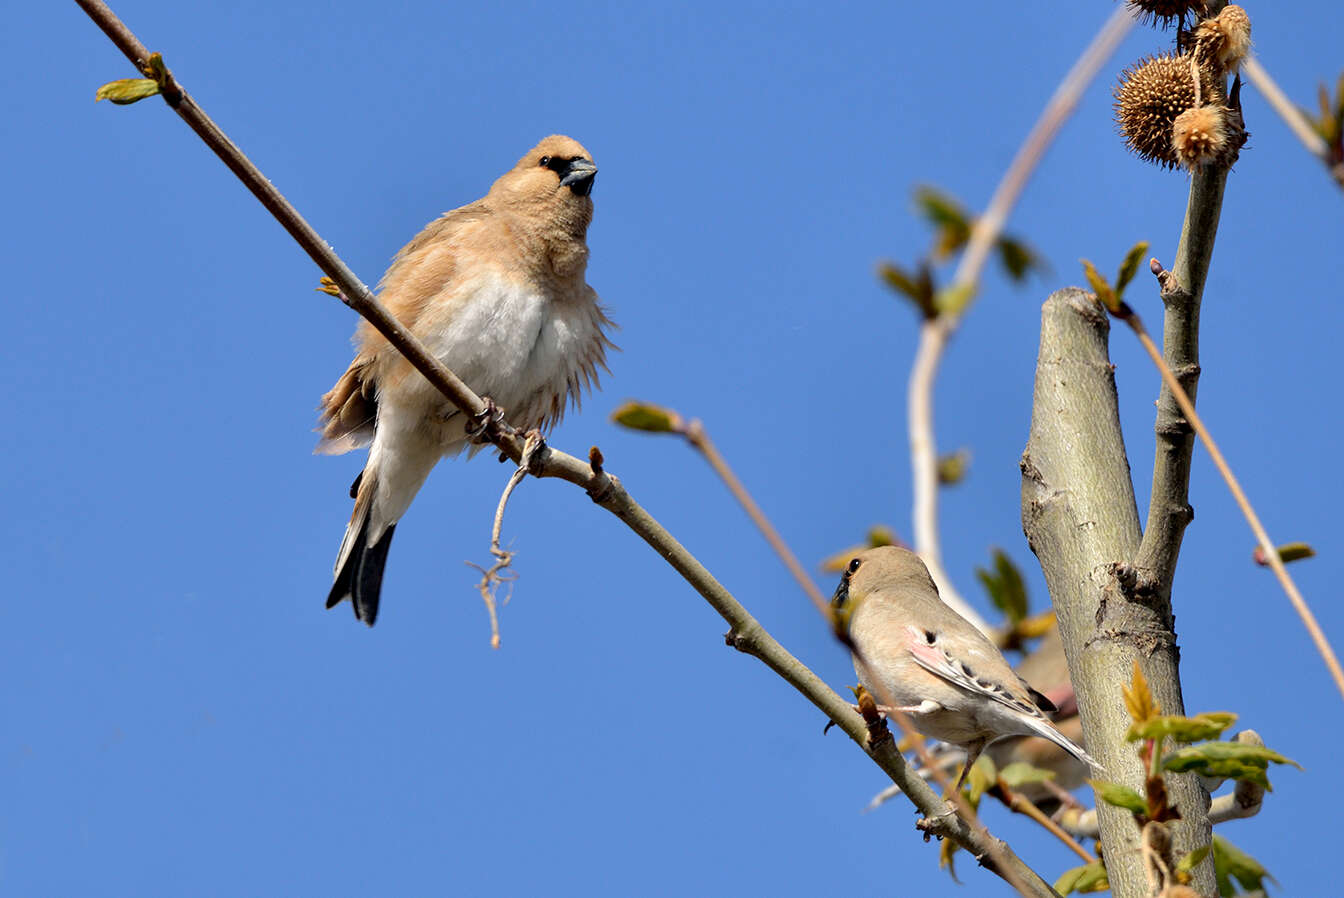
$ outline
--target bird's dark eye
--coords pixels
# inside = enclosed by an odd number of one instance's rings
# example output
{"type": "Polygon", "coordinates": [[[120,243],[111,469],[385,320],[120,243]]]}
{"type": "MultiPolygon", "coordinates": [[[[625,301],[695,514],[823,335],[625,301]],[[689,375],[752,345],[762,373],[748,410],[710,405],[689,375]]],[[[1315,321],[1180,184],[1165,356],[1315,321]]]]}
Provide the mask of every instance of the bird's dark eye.
{"type": "Polygon", "coordinates": [[[539,162],[539,166],[544,168],[549,166],[552,160],[550,156],[542,156],[539,162]]]}
{"type": "Polygon", "coordinates": [[[855,558],[850,561],[847,569],[848,573],[853,574],[858,570],[862,563],[860,559],[855,558]]]}

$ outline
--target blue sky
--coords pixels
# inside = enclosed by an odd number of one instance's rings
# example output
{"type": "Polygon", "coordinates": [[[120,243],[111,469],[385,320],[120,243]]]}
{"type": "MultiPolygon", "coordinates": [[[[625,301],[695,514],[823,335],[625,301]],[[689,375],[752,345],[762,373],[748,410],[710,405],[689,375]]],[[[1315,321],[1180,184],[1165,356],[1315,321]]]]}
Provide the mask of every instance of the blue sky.
{"type": "MultiPolygon", "coordinates": [[[[322,607],[361,457],[312,457],[314,404],[347,365],[354,313],[312,289],[320,273],[180,121],[155,100],[124,109],[91,102],[97,85],[134,72],[73,2],[15,8],[0,43],[9,64],[0,249],[9,283],[3,542],[9,579],[0,647],[0,893],[17,895],[816,894],[871,887],[885,871],[894,891],[949,887],[902,802],[860,815],[882,774],[783,682],[721,643],[725,624],[639,540],[567,484],[526,482],[505,521],[521,578],[503,617],[503,648],[493,652],[467,560],[482,561],[505,469],[486,458],[441,464],[399,528],[376,630],[322,607]]],[[[883,521],[908,534],[910,495],[903,398],[916,320],[873,276],[881,258],[915,259],[928,235],[909,209],[912,187],[929,182],[982,206],[1038,110],[1113,4],[968,4],[954,18],[904,4],[684,4],[206,3],[120,0],[113,7],[368,283],[427,220],[476,197],[542,135],[563,131],[586,143],[600,166],[589,276],[621,326],[610,378],[553,437],[573,453],[600,444],[613,471],[783,642],[838,689],[854,681],[847,657],[705,465],[678,442],[621,432],[606,417],[627,396],[661,402],[700,417],[802,558],[811,564],[883,521]]],[[[1344,613],[1335,598],[1344,483],[1337,473],[1341,194],[1249,88],[1250,143],[1231,178],[1204,308],[1200,406],[1277,541],[1309,540],[1321,555],[1292,569],[1330,636],[1344,642],[1344,613]]],[[[972,570],[1001,545],[1024,566],[1039,604],[1045,587],[1020,531],[1018,458],[1026,439],[1041,300],[1079,277],[1081,255],[1110,270],[1137,239],[1170,265],[1185,201],[1185,179],[1126,156],[1110,118],[1110,84],[1119,68],[1170,38],[1135,30],[1054,146],[1010,221],[1054,266],[1022,289],[993,276],[947,357],[937,391],[940,445],[974,450],[971,479],[943,495],[944,548],[952,578],[979,601],[972,570]]],[[[1262,817],[1223,828],[1279,878],[1282,894],[1325,894],[1335,883],[1313,857],[1336,846],[1318,797],[1341,732],[1344,706],[1270,573],[1249,564],[1252,538],[1200,449],[1175,600],[1189,709],[1230,709],[1308,771],[1280,770],[1262,817]]],[[[1261,60],[1303,103],[1342,66],[1329,3],[1249,6],[1261,60]]],[[[1157,376],[1133,340],[1117,330],[1112,345],[1140,507],[1146,509],[1157,376]]],[[[1075,862],[1059,844],[994,808],[987,822],[1049,879],[1075,862]]],[[[1008,894],[999,881],[963,862],[964,894],[1008,894]]],[[[1161,320],[1157,293],[1141,280],[1128,297],[1153,327],[1161,320]]]]}

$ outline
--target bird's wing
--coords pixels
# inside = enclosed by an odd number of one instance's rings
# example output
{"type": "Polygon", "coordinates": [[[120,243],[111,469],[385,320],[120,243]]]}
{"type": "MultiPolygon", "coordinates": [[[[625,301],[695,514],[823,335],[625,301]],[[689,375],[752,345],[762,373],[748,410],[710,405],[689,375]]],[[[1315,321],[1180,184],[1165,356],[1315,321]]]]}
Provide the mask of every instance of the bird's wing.
{"type": "MultiPolygon", "coordinates": [[[[392,315],[412,330],[425,308],[456,275],[457,236],[487,218],[490,212],[483,202],[477,201],[444,214],[428,225],[398,252],[380,283],[380,300],[392,315]]],[[[362,322],[356,336],[360,351],[336,384],[320,401],[319,431],[321,435],[316,451],[321,454],[339,454],[368,446],[372,441],[377,415],[378,374],[385,367],[378,364],[380,358],[394,352],[384,338],[366,322],[362,322]]]]}
{"type": "Polygon", "coordinates": [[[943,647],[939,634],[912,626],[907,629],[907,646],[913,659],[921,668],[966,691],[983,696],[1034,717],[1044,717],[1040,702],[1050,702],[1018,678],[1004,662],[995,665],[991,656],[978,652],[982,657],[969,661],[954,656],[943,647]],[[995,666],[1002,666],[1007,670],[1007,676],[996,676],[995,666]],[[978,673],[972,663],[983,667],[978,673]]]}
{"type": "Polygon", "coordinates": [[[340,454],[369,445],[372,441],[377,412],[377,397],[370,371],[373,360],[372,355],[360,352],[332,389],[323,396],[319,405],[319,431],[321,435],[315,451],[320,454],[340,454]]]}

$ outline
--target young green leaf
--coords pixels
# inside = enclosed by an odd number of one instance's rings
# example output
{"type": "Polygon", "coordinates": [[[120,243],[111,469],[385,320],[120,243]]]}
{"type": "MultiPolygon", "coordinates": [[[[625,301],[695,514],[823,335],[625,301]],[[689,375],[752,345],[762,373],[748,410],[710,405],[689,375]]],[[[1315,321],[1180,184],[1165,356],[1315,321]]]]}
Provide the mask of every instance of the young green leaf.
{"type": "Polygon", "coordinates": [[[1028,600],[1022,576],[1009,557],[1000,549],[995,548],[994,553],[994,567],[993,572],[977,567],[976,574],[996,608],[1003,612],[1008,619],[1010,625],[1014,625],[1026,617],[1028,609],[1028,600]]]}
{"type": "Polygon", "coordinates": [[[1178,872],[1188,873],[1193,871],[1195,867],[1199,865],[1209,853],[1212,848],[1212,844],[1203,846],[1192,851],[1183,856],[1179,861],[1176,868],[1178,872]]]}
{"type": "Polygon", "coordinates": [[[631,400],[623,404],[612,413],[611,417],[614,422],[628,429],[656,433],[680,432],[683,426],[682,418],[675,412],[652,404],[631,400]]]}
{"type": "Polygon", "coordinates": [[[939,483],[943,485],[953,485],[962,481],[965,477],[968,470],[971,456],[969,450],[961,448],[954,452],[940,456],[937,463],[937,475],[939,483]]]}
{"type": "Polygon", "coordinates": [[[1229,879],[1235,879],[1245,890],[1263,892],[1265,879],[1274,880],[1260,863],[1242,851],[1221,835],[1214,835],[1212,846],[1215,868],[1215,873],[1221,895],[1230,895],[1235,894],[1229,879]]]}
{"type": "Polygon", "coordinates": [[[963,246],[968,241],[972,226],[972,220],[968,213],[952,198],[930,187],[924,186],[916,190],[915,199],[917,208],[935,227],[937,234],[935,245],[935,255],[940,259],[945,258],[963,246]]]}
{"type": "Polygon", "coordinates": [[[1034,270],[1044,270],[1046,265],[1039,255],[1025,243],[1013,237],[1006,236],[998,238],[997,245],[1002,263],[1010,278],[1015,281],[1022,281],[1034,270]]]}
{"type": "Polygon", "coordinates": [[[934,296],[933,304],[938,313],[955,316],[961,313],[974,297],[976,290],[974,284],[964,284],[959,286],[952,286],[938,290],[934,296]]]}
{"type": "Polygon", "coordinates": [[[1244,743],[1219,741],[1202,743],[1182,748],[1168,754],[1161,759],[1163,769],[1175,772],[1194,771],[1204,776],[1249,781],[1272,791],[1265,772],[1270,763],[1289,764],[1302,769],[1299,764],[1266,747],[1244,743]]]}
{"type": "Polygon", "coordinates": [[[95,102],[105,99],[117,105],[128,105],[158,94],[160,90],[157,82],[150,78],[116,79],[103,85],[96,91],[95,102]]]}
{"type": "MultiPolygon", "coordinates": [[[[1282,562],[1287,563],[1315,556],[1315,551],[1309,544],[1302,542],[1292,542],[1277,547],[1277,552],[1282,562]]],[[[1253,559],[1259,566],[1268,566],[1268,562],[1261,546],[1257,545],[1253,551],[1253,559]]]]}
{"type": "Polygon", "coordinates": [[[1149,245],[1148,241],[1141,241],[1133,246],[1126,255],[1120,266],[1115,283],[1115,292],[1118,299],[1123,297],[1124,290],[1136,273],[1143,258],[1147,253],[1149,245]]]}
{"type": "Polygon", "coordinates": [[[1010,788],[1017,789],[1024,785],[1049,781],[1057,776],[1054,771],[1036,767],[1026,762],[1018,761],[1006,765],[998,774],[1000,780],[1010,788]]]}
{"type": "Polygon", "coordinates": [[[1062,896],[1077,892],[1083,893],[1105,891],[1109,887],[1104,864],[1099,860],[1084,866],[1075,868],[1067,871],[1058,878],[1054,885],[1054,889],[1062,896]]]}
{"type": "Polygon", "coordinates": [[[974,808],[978,809],[980,800],[984,793],[995,785],[997,777],[1001,775],[997,770],[993,760],[983,753],[972,766],[967,776],[967,782],[968,798],[974,808]]]}
{"type": "Polygon", "coordinates": [[[879,268],[879,275],[887,285],[900,294],[910,299],[924,318],[929,319],[937,316],[934,300],[935,291],[931,269],[927,261],[921,261],[918,272],[912,275],[893,263],[883,263],[879,268]]]}
{"type": "Polygon", "coordinates": [[[1128,741],[1133,742],[1142,739],[1153,739],[1168,737],[1180,742],[1193,742],[1218,738],[1237,718],[1236,714],[1229,712],[1206,712],[1193,717],[1173,716],[1156,716],[1142,723],[1132,723],[1126,735],[1128,741]]]}
{"type": "Polygon", "coordinates": [[[1119,308],[1119,299],[1105,279],[1097,270],[1091,261],[1085,259],[1081,259],[1085,275],[1093,291],[1099,300],[1107,309],[1114,311],[1119,308]]]}
{"type": "Polygon", "coordinates": [[[1132,811],[1136,814],[1146,814],[1148,810],[1147,802],[1144,797],[1135,790],[1122,784],[1101,780],[1088,780],[1096,791],[1099,798],[1109,804],[1132,811]]]}
{"type": "Polygon", "coordinates": [[[1133,665],[1132,681],[1130,686],[1121,686],[1122,695],[1127,709],[1134,723],[1142,723],[1161,713],[1160,706],[1152,696],[1151,691],[1141,670],[1137,658],[1133,665]]]}

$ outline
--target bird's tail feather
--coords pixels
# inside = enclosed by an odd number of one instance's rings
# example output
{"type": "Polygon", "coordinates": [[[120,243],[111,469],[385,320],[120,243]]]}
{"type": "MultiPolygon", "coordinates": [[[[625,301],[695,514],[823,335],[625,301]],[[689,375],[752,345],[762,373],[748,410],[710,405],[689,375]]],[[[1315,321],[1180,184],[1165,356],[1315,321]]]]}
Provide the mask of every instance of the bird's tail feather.
{"type": "Polygon", "coordinates": [[[345,533],[334,570],[334,579],[325,607],[330,608],[347,598],[351,599],[356,618],[371,626],[375,623],[378,611],[381,585],[387,557],[396,523],[389,524],[371,541],[371,509],[374,490],[374,480],[367,468],[355,482],[355,508],[345,533]]]}
{"type": "Polygon", "coordinates": [[[1024,715],[1023,720],[1038,735],[1056,744],[1062,749],[1089,766],[1095,771],[1104,775],[1106,771],[1099,762],[1091,756],[1080,746],[1075,743],[1057,729],[1054,725],[1044,718],[1029,717],[1024,715]]]}

